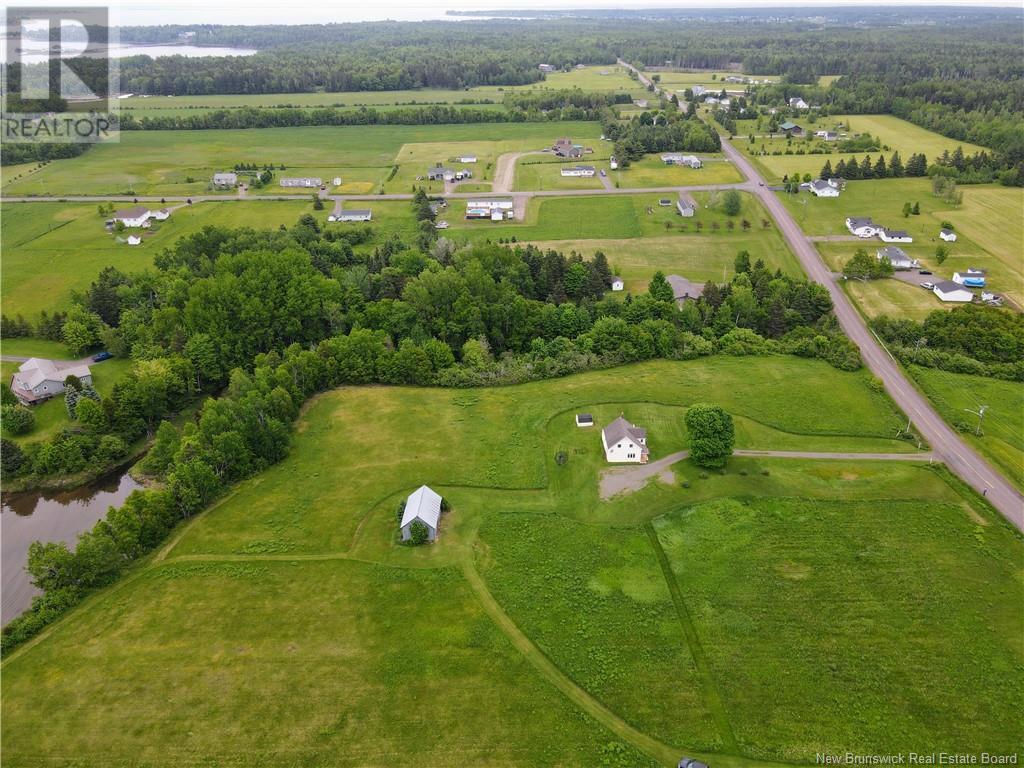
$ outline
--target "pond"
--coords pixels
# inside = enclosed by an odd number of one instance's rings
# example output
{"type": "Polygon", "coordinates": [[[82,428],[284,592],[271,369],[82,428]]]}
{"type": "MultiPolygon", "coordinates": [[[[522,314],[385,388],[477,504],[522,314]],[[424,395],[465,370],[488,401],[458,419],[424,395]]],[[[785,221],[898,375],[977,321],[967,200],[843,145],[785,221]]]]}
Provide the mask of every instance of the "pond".
{"type": "Polygon", "coordinates": [[[5,624],[31,606],[32,599],[40,592],[32,584],[25,569],[28,549],[33,541],[63,541],[73,546],[79,534],[89,529],[107,514],[109,507],[120,505],[131,492],[142,487],[124,469],[90,484],[69,490],[13,493],[3,495],[0,516],[0,554],[2,561],[0,580],[0,623],[5,624]]]}

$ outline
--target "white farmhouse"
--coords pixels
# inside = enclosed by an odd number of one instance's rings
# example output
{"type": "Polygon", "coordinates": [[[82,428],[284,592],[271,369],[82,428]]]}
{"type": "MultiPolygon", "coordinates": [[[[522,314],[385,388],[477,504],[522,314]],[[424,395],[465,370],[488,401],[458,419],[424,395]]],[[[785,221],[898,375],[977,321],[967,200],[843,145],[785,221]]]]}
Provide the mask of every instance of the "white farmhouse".
{"type": "Polygon", "coordinates": [[[818,197],[838,197],[840,193],[840,185],[838,181],[831,179],[825,180],[819,179],[809,183],[809,190],[818,197]]]}
{"type": "Polygon", "coordinates": [[[646,430],[628,422],[622,415],[602,430],[602,441],[607,461],[611,463],[647,463],[649,455],[649,451],[646,442],[646,430]]]}
{"type": "Polygon", "coordinates": [[[878,233],[879,238],[884,242],[889,243],[912,243],[913,239],[906,231],[900,230],[890,230],[883,227],[878,233]]]}
{"type": "Polygon", "coordinates": [[[79,378],[83,384],[92,384],[91,372],[87,364],[75,365],[60,369],[52,360],[36,358],[31,358],[22,364],[12,378],[11,389],[20,402],[28,405],[43,401],[64,392],[66,379],[71,376],[79,378]]]}
{"type": "Polygon", "coordinates": [[[147,223],[152,214],[148,208],[141,206],[136,206],[132,208],[116,211],[113,216],[112,223],[122,222],[126,228],[137,228],[144,227],[147,223]]]}
{"type": "Polygon", "coordinates": [[[400,526],[402,541],[411,539],[411,527],[414,522],[418,521],[427,527],[429,542],[437,539],[442,500],[441,496],[428,487],[424,485],[417,489],[407,497],[400,526]]]}
{"type": "Polygon", "coordinates": [[[944,228],[940,230],[939,236],[943,241],[950,242],[956,242],[957,238],[957,234],[952,230],[944,228]]]}
{"type": "Polygon", "coordinates": [[[848,229],[851,233],[861,238],[867,238],[875,236],[882,230],[882,226],[874,224],[870,218],[856,217],[848,217],[845,222],[848,229]]]}
{"type": "Polygon", "coordinates": [[[897,246],[889,246],[883,247],[876,252],[876,256],[879,261],[888,261],[895,270],[910,270],[919,266],[919,262],[911,257],[902,249],[897,246]]]}
{"type": "Polygon", "coordinates": [[[952,281],[943,281],[934,286],[933,291],[940,300],[947,302],[968,303],[972,301],[974,297],[973,292],[969,290],[962,285],[952,281]]]}
{"type": "Polygon", "coordinates": [[[801,98],[799,97],[789,98],[789,107],[792,109],[802,110],[809,109],[809,105],[801,98]]]}

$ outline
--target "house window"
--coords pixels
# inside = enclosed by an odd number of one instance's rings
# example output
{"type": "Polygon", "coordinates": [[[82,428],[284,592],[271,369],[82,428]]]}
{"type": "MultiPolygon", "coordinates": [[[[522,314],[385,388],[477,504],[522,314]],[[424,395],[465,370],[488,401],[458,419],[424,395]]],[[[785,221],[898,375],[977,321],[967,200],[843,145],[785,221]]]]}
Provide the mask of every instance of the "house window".
{"type": "Polygon", "coordinates": [[[634,458],[635,456],[635,454],[633,453],[629,453],[628,455],[627,453],[627,458],[634,458]]]}

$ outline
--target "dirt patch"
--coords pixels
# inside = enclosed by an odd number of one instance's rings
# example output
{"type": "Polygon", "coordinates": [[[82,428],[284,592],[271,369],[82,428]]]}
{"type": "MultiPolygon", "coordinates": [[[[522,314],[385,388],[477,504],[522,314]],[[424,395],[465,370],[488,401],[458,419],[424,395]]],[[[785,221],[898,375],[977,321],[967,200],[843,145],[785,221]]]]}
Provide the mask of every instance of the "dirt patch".
{"type": "Polygon", "coordinates": [[[775,566],[776,572],[785,578],[792,580],[802,580],[807,578],[811,572],[811,568],[808,564],[797,563],[790,561],[786,561],[775,566]]]}
{"type": "Polygon", "coordinates": [[[859,475],[857,473],[845,471],[841,473],[841,479],[847,481],[853,481],[859,479],[859,475]]]}

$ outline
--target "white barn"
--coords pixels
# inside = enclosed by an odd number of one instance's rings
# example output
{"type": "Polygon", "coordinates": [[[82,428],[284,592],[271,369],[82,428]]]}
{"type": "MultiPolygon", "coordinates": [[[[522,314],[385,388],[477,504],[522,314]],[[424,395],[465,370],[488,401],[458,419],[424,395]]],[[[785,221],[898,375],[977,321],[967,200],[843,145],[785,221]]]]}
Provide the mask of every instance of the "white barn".
{"type": "Polygon", "coordinates": [[[411,527],[414,522],[419,521],[427,527],[429,542],[437,539],[442,500],[441,496],[424,484],[410,494],[407,498],[400,526],[402,541],[411,539],[411,527]]]}
{"type": "Polygon", "coordinates": [[[31,358],[22,364],[12,378],[11,389],[20,402],[27,404],[32,404],[46,400],[64,392],[66,379],[70,376],[75,376],[81,380],[83,384],[92,384],[92,378],[89,366],[84,364],[59,369],[51,359],[31,358]]]}
{"type": "Polygon", "coordinates": [[[647,463],[649,455],[649,451],[646,442],[646,430],[627,421],[622,415],[602,430],[602,441],[607,461],[611,463],[647,463]]]}

